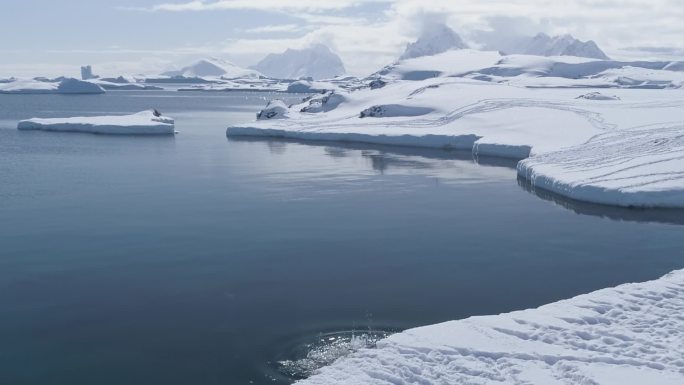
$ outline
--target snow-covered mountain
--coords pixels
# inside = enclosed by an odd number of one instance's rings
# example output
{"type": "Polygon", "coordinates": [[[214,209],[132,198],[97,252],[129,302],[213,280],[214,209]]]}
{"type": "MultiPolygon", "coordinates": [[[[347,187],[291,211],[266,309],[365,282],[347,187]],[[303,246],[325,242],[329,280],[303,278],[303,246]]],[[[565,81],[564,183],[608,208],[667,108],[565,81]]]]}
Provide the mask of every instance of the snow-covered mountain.
{"type": "Polygon", "coordinates": [[[448,51],[454,49],[464,49],[468,47],[462,40],[458,34],[446,25],[441,23],[436,23],[425,27],[416,42],[408,44],[400,59],[407,59],[425,56],[430,56],[448,51]]]}
{"type": "Polygon", "coordinates": [[[514,51],[506,53],[516,53],[543,56],[573,56],[609,60],[608,56],[599,48],[595,42],[591,40],[584,42],[579,40],[568,34],[559,36],[552,37],[544,33],[540,33],[533,37],[524,39],[514,51]]]}
{"type": "Polygon", "coordinates": [[[310,77],[314,79],[321,79],[332,78],[346,73],[342,60],[326,46],[322,44],[316,44],[307,48],[301,49],[288,49],[284,52],[279,54],[270,54],[254,66],[250,67],[268,76],[283,79],[296,79],[304,77],[310,77]]]}
{"type": "Polygon", "coordinates": [[[184,67],[179,70],[167,71],[161,75],[167,76],[202,77],[220,77],[229,78],[252,77],[257,77],[261,75],[260,73],[254,70],[242,68],[229,61],[216,58],[204,58],[188,66],[184,67]]]}

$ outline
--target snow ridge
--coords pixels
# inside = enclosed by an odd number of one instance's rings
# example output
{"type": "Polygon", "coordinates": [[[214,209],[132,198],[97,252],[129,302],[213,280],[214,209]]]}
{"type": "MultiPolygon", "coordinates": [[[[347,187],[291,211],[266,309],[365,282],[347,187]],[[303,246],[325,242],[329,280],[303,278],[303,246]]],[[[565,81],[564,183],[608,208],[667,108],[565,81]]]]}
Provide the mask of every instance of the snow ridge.
{"type": "Polygon", "coordinates": [[[684,383],[684,295],[684,270],[678,270],[654,281],[622,285],[531,309],[493,316],[481,316],[408,330],[378,342],[377,349],[362,350],[321,369],[312,377],[297,383],[302,385],[337,384],[396,384],[521,384],[569,385],[574,384],[603,385],[645,384],[673,385],[684,383]]]}

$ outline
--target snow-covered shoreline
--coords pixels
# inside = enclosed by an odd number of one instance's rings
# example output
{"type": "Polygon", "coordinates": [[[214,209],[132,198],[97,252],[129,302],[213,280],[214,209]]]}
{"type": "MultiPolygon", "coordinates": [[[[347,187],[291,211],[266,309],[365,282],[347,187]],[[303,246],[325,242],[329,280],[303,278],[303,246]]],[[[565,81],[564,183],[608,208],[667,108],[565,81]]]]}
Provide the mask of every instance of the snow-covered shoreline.
{"type": "Polygon", "coordinates": [[[682,76],[680,72],[660,68],[673,68],[672,63],[599,61],[584,58],[560,57],[553,58],[518,55],[502,57],[499,53],[462,50],[400,61],[367,78],[365,87],[348,89],[330,86],[330,91],[309,97],[294,105],[274,104],[267,106],[255,121],[228,127],[227,136],[262,136],[315,141],[336,141],[463,150],[472,151],[474,156],[492,156],[526,160],[520,164],[520,176],[528,179],[536,187],[546,189],[573,199],[602,204],[645,207],[684,207],[684,151],[679,139],[682,130],[676,128],[684,105],[684,91],[675,88],[682,76]],[[600,178],[599,168],[627,158],[636,163],[631,173],[618,172],[609,182],[600,178]],[[578,164],[572,157],[573,152],[593,161],[578,164]],[[625,146],[620,143],[640,138],[640,146],[625,146]],[[611,150],[613,160],[602,156],[603,146],[611,150]],[[670,89],[650,89],[650,85],[660,84],[670,89]],[[627,74],[637,74],[641,79],[630,79],[627,74]],[[580,174],[584,169],[596,171],[590,174],[580,174]]]}
{"type": "Polygon", "coordinates": [[[315,375],[297,383],[302,385],[361,384],[526,384],[563,385],[576,384],[609,385],[645,384],[672,385],[684,384],[684,270],[678,270],[650,282],[625,284],[545,305],[537,308],[489,316],[480,316],[407,330],[380,341],[376,349],[365,349],[337,361],[330,366],[319,369],[315,375]]]}
{"type": "Polygon", "coordinates": [[[59,118],[46,119],[36,118],[20,121],[17,127],[20,130],[35,130],[69,132],[79,132],[114,135],[171,135],[175,133],[175,127],[173,118],[162,116],[155,116],[154,112],[150,110],[140,112],[135,114],[119,116],[106,116],[59,118]]]}

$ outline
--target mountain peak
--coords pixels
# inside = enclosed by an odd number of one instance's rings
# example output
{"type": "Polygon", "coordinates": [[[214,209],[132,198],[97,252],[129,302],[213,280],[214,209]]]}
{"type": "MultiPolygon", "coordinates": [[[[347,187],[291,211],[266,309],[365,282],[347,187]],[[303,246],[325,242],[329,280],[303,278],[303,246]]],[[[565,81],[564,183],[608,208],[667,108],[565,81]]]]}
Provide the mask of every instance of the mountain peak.
{"type": "Polygon", "coordinates": [[[445,24],[441,23],[435,23],[426,26],[416,41],[407,45],[405,52],[401,55],[400,59],[406,59],[434,55],[454,49],[463,49],[468,47],[462,40],[458,34],[445,24]]]}
{"type": "Polygon", "coordinates": [[[199,77],[227,77],[231,78],[246,77],[253,77],[261,75],[258,72],[240,67],[229,61],[213,57],[208,57],[197,60],[194,63],[179,70],[169,71],[162,74],[168,76],[199,77]]]}
{"type": "Polygon", "coordinates": [[[279,54],[270,54],[263,59],[257,64],[251,68],[255,69],[268,76],[284,79],[296,79],[304,77],[310,77],[316,79],[323,79],[343,75],[346,71],[342,62],[338,55],[334,53],[324,44],[318,43],[302,49],[295,49],[289,48],[279,54]]]}
{"type": "Polygon", "coordinates": [[[585,42],[579,40],[569,34],[559,35],[552,37],[544,33],[538,33],[537,35],[522,42],[519,48],[514,53],[519,53],[543,56],[574,56],[592,58],[605,60],[609,59],[594,41],[590,40],[585,42]]]}

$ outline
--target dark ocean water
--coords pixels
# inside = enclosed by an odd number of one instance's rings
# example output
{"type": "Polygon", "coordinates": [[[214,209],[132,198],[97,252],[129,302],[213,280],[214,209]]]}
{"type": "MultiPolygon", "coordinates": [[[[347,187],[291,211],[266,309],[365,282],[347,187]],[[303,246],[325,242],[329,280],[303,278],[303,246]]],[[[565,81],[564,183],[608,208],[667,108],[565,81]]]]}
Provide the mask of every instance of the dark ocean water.
{"type": "Polygon", "coordinates": [[[491,159],[477,164],[464,153],[343,144],[302,143],[277,140],[230,140],[224,135],[227,125],[251,119],[269,96],[258,94],[211,94],[154,91],[146,92],[111,92],[103,96],[0,95],[0,384],[103,385],[274,384],[291,380],[280,372],[276,361],[298,358],[307,342],[324,333],[370,330],[392,331],[480,314],[492,314],[531,307],[625,282],[649,280],[684,265],[683,212],[639,211],[578,204],[533,191],[517,181],[513,163],[491,159]],[[177,119],[177,137],[127,137],[16,131],[20,118],[131,113],[153,107],[177,119]]]}

